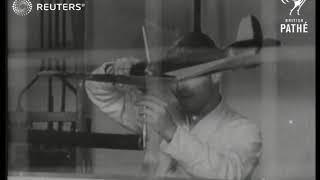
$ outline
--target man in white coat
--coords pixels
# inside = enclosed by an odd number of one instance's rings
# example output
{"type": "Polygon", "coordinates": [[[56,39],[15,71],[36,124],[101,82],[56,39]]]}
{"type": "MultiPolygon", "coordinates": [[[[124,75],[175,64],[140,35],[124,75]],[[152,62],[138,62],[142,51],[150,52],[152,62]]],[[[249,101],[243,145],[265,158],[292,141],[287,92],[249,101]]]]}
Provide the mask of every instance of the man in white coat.
{"type": "MultiPolygon", "coordinates": [[[[150,95],[146,96],[140,90],[133,86],[90,81],[86,81],[85,85],[87,94],[94,104],[96,105],[111,118],[131,130],[137,133],[141,133],[142,129],[141,120],[146,121],[154,131],[158,133],[162,139],[160,150],[161,154],[158,167],[156,171],[156,176],[185,177],[193,177],[227,179],[244,179],[248,178],[256,166],[261,154],[262,141],[260,132],[256,125],[243,116],[231,109],[224,101],[220,89],[221,73],[208,75],[180,81],[174,90],[176,96],[179,103],[179,107],[175,108],[164,99],[159,97],[150,95]]],[[[92,72],[98,74],[104,73],[119,75],[129,75],[130,68],[141,60],[133,58],[121,58],[111,62],[107,62],[92,72]]],[[[203,45],[207,47],[214,48],[210,42],[206,41],[202,41],[203,45]]],[[[185,45],[181,44],[176,49],[177,51],[185,45]]]]}
{"type": "MultiPolygon", "coordinates": [[[[180,82],[178,86],[177,95],[185,116],[180,114],[175,115],[171,115],[167,109],[169,105],[161,99],[154,96],[143,96],[136,87],[122,86],[115,86],[109,83],[105,83],[90,81],[86,81],[86,87],[87,93],[91,100],[95,104],[104,112],[108,114],[111,118],[137,133],[141,132],[141,119],[146,120],[157,133],[164,139],[160,146],[164,156],[169,157],[164,159],[171,159],[172,163],[162,162],[168,166],[163,168],[161,160],[157,174],[160,176],[171,176],[169,175],[184,177],[193,176],[209,178],[234,179],[244,179],[253,169],[259,158],[261,149],[261,138],[259,130],[254,124],[241,115],[229,108],[225,103],[219,90],[220,74],[215,75],[200,77],[180,82]],[[172,117],[187,117],[184,119],[172,119],[172,117]],[[186,122],[179,124],[174,122],[186,122]],[[175,164],[175,168],[169,167],[175,164]]],[[[125,74],[129,71],[123,69],[123,67],[129,67],[137,60],[128,58],[124,58],[116,61],[114,66],[108,66],[111,68],[106,71],[113,71],[117,74],[125,74]]],[[[104,73],[105,67],[108,63],[105,63],[92,73],[104,73]]]]}

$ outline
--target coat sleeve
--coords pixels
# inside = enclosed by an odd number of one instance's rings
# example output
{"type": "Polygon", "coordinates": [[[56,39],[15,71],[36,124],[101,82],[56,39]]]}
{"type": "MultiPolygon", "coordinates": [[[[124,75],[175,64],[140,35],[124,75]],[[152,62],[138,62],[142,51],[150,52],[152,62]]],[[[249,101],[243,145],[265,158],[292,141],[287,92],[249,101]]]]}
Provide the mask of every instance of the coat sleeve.
{"type": "Polygon", "coordinates": [[[260,132],[254,125],[244,125],[228,129],[234,139],[231,140],[228,148],[224,147],[217,147],[215,142],[204,143],[199,139],[188,131],[180,127],[179,127],[170,143],[164,148],[164,152],[177,161],[180,166],[184,169],[192,176],[204,178],[231,179],[238,179],[236,180],[245,179],[250,174],[258,162],[261,151],[261,145],[262,147],[260,132]]]}
{"type": "MultiPolygon", "coordinates": [[[[129,129],[137,133],[140,132],[140,126],[137,120],[137,108],[134,104],[135,100],[136,100],[139,93],[135,87],[131,86],[123,85],[124,86],[114,85],[111,83],[97,82],[89,80],[85,82],[85,88],[88,96],[91,101],[102,111],[107,114],[110,118],[124,126],[129,129]]],[[[93,71],[92,74],[103,74],[108,71],[112,73],[113,70],[112,63],[107,62],[93,71]]]]}

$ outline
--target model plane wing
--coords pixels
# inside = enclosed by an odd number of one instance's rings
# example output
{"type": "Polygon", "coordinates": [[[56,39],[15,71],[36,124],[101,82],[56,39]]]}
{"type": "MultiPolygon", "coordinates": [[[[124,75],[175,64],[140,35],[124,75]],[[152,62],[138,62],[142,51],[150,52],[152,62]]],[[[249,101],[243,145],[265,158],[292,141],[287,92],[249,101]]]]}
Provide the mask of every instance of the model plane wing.
{"type": "Polygon", "coordinates": [[[53,76],[66,78],[84,80],[100,82],[104,82],[121,84],[134,85],[139,87],[144,88],[146,84],[146,80],[150,81],[154,81],[166,83],[173,83],[177,80],[176,79],[172,77],[152,76],[135,76],[129,75],[131,76],[123,75],[102,74],[97,74],[77,73],[70,73],[53,70],[48,70],[44,71],[40,71],[38,74],[39,76],[44,77],[53,76]]]}

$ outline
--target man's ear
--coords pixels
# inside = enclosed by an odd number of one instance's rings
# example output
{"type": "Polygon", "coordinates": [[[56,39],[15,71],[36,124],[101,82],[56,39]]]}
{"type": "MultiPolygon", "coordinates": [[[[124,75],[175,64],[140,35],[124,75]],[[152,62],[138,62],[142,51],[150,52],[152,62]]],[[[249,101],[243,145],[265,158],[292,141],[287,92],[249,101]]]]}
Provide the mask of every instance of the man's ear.
{"type": "Polygon", "coordinates": [[[221,79],[222,75],[222,73],[215,73],[211,75],[211,79],[213,83],[219,83],[221,79]]]}

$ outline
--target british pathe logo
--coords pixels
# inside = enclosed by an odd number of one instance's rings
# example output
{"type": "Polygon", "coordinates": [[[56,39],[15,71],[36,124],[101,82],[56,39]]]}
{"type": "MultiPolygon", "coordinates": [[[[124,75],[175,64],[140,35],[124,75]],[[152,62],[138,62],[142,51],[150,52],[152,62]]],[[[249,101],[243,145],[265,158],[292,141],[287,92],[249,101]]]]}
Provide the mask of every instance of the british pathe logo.
{"type": "Polygon", "coordinates": [[[15,14],[19,15],[20,16],[24,16],[30,13],[32,9],[32,3],[28,0],[15,0],[13,3],[12,8],[15,14]]]}
{"type": "Polygon", "coordinates": [[[301,15],[300,10],[307,0],[281,0],[282,3],[286,5],[294,4],[290,11],[288,16],[287,14],[280,24],[280,32],[286,34],[293,34],[300,33],[304,34],[309,32],[309,26],[307,18],[305,16],[301,15]]]}
{"type": "Polygon", "coordinates": [[[284,4],[290,4],[290,2],[293,2],[293,6],[289,13],[290,17],[291,16],[293,11],[296,9],[297,16],[298,15],[300,15],[300,10],[302,6],[303,6],[306,1],[307,0],[282,0],[280,1],[284,4]]]}

